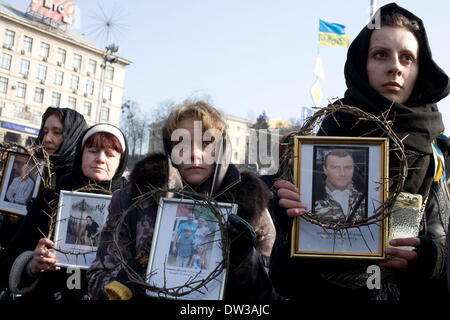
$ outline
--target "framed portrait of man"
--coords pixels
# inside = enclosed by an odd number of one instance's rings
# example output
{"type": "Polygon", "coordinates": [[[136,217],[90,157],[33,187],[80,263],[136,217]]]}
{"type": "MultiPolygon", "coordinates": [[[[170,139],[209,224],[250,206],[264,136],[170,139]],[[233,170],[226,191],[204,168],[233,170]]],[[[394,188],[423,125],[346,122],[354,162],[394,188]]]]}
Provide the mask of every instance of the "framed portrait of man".
{"type": "Polygon", "coordinates": [[[379,213],[380,205],[387,199],[388,159],[388,138],[323,137],[313,136],[295,136],[294,152],[296,159],[294,166],[295,183],[300,192],[300,199],[307,207],[307,213],[295,219],[292,232],[291,257],[298,257],[366,259],[381,260],[385,259],[385,253],[388,219],[379,213]]]}
{"type": "Polygon", "coordinates": [[[170,299],[195,300],[222,300],[224,293],[227,268],[224,262],[224,251],[221,225],[219,221],[226,222],[230,214],[235,214],[237,210],[237,205],[229,203],[214,203],[215,210],[211,210],[211,204],[198,200],[170,198],[162,198],[160,201],[147,270],[147,281],[150,286],[162,290],[155,290],[147,289],[147,294],[151,296],[162,297],[170,299]]]}
{"type": "Polygon", "coordinates": [[[38,159],[34,162],[29,155],[15,152],[8,152],[2,174],[0,190],[0,212],[11,214],[19,215],[23,216],[27,214],[27,206],[31,199],[37,195],[41,181],[41,176],[44,165],[43,161],[38,159]]]}

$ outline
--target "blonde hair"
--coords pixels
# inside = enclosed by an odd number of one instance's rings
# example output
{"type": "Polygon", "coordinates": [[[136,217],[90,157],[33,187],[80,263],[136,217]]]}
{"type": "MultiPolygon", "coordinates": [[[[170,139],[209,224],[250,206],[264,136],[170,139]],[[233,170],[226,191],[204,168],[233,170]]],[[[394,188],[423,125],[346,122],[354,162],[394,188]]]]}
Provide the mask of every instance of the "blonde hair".
{"type": "Polygon", "coordinates": [[[219,111],[205,102],[207,101],[187,101],[171,112],[162,129],[163,136],[163,140],[167,142],[171,141],[172,132],[177,129],[180,122],[186,119],[194,119],[202,122],[202,131],[204,132],[210,129],[214,129],[218,130],[222,133],[222,137],[226,138],[226,124],[225,120],[219,111]]]}

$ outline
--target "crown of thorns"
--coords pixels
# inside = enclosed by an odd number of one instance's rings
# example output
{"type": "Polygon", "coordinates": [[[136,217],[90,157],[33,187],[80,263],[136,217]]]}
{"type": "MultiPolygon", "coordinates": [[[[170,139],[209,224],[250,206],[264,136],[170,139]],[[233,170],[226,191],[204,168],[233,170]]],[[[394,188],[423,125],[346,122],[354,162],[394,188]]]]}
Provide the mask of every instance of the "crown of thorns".
{"type": "Polygon", "coordinates": [[[361,137],[377,136],[378,137],[387,137],[389,140],[389,155],[398,157],[399,162],[399,166],[395,168],[390,168],[390,177],[380,182],[379,187],[389,188],[389,192],[385,201],[374,205],[375,209],[372,215],[364,219],[343,221],[341,220],[331,222],[311,213],[311,210],[300,217],[325,229],[338,231],[350,228],[356,228],[377,223],[385,219],[388,215],[397,197],[402,190],[408,170],[404,147],[402,140],[396,135],[392,128],[393,122],[393,118],[390,114],[391,108],[378,116],[364,111],[356,107],[340,104],[336,104],[318,109],[311,117],[307,118],[303,126],[296,132],[292,132],[290,138],[279,144],[282,151],[280,155],[280,164],[278,174],[279,178],[289,181],[294,181],[294,176],[292,164],[292,160],[294,157],[294,136],[313,136],[319,129],[324,135],[328,135],[321,127],[322,121],[330,116],[335,122],[337,127],[343,127],[335,115],[337,112],[352,115],[356,119],[355,126],[359,123],[365,121],[373,122],[376,128],[364,133],[361,137]]]}

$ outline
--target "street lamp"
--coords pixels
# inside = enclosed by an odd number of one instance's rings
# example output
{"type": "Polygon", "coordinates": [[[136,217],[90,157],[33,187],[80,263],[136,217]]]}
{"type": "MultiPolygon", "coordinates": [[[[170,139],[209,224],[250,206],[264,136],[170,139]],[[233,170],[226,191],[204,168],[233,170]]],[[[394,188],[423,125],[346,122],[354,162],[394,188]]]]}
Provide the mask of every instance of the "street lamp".
{"type": "Polygon", "coordinates": [[[97,123],[99,123],[101,119],[101,114],[103,103],[104,88],[105,76],[105,71],[108,63],[112,64],[116,63],[119,59],[113,55],[119,51],[119,46],[113,43],[105,47],[105,51],[103,54],[103,62],[101,65],[101,70],[102,68],[101,75],[100,88],[98,106],[98,110],[95,121],[97,123]]]}

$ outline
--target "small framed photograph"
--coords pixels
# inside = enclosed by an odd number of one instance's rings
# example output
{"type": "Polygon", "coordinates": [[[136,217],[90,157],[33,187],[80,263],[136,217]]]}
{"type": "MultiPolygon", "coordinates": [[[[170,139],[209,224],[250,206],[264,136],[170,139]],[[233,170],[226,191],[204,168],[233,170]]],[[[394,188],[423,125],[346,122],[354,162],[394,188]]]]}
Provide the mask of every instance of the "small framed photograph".
{"type": "Polygon", "coordinates": [[[336,258],[384,260],[387,234],[387,218],[379,213],[380,205],[387,199],[388,157],[388,138],[323,137],[313,136],[296,136],[294,146],[295,150],[294,181],[300,192],[300,200],[307,205],[307,214],[295,218],[292,232],[291,257],[336,258]]]}
{"type": "Polygon", "coordinates": [[[30,155],[13,152],[8,152],[6,162],[2,173],[0,199],[0,211],[4,213],[19,215],[23,216],[27,214],[27,205],[31,199],[37,195],[41,181],[41,176],[44,165],[43,160],[38,160],[37,163],[33,162],[30,155]]]}
{"type": "MultiPolygon", "coordinates": [[[[226,275],[226,268],[224,268],[212,278],[211,276],[224,260],[222,241],[222,235],[219,222],[219,218],[204,201],[169,198],[162,198],[160,201],[147,271],[147,281],[150,286],[165,289],[158,292],[147,290],[147,295],[167,298],[193,300],[219,300],[223,299],[226,275]],[[191,289],[200,283],[205,282],[196,290],[191,289]],[[170,292],[177,292],[179,295],[171,295],[170,292]]],[[[217,203],[221,221],[227,221],[229,214],[235,214],[237,210],[237,205],[229,203],[217,203]]]]}
{"type": "Polygon", "coordinates": [[[70,267],[77,267],[83,269],[88,269],[95,258],[99,242],[99,236],[107,218],[110,201],[112,196],[108,195],[80,192],[76,192],[61,190],[60,195],[55,226],[54,244],[57,261],[57,266],[70,267]]]}

